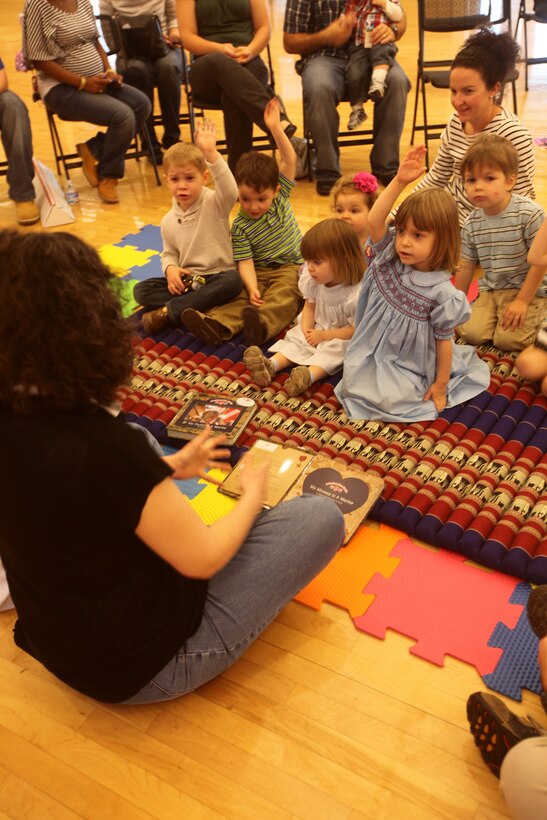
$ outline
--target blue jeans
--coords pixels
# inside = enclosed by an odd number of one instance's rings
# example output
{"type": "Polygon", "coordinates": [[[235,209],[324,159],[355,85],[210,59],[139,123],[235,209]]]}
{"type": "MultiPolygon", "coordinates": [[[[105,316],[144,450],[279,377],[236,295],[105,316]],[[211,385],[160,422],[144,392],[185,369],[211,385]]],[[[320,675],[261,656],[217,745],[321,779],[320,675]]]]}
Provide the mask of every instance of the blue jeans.
{"type": "Polygon", "coordinates": [[[180,313],[186,309],[190,308],[203,312],[216,306],[224,304],[239,295],[243,288],[243,284],[238,272],[234,270],[228,270],[205,277],[207,282],[196,291],[189,291],[179,296],[174,296],[169,292],[166,277],[155,277],[136,283],[134,290],[134,297],[137,302],[149,310],[157,309],[166,305],[171,323],[176,325],[180,323],[180,313]]]}
{"type": "Polygon", "coordinates": [[[181,97],[181,84],[183,80],[183,69],[182,54],[180,49],[169,49],[167,55],[153,61],[136,58],[130,58],[125,65],[120,63],[119,69],[127,83],[143,91],[148,97],[151,103],[152,111],[147,124],[154,149],[160,146],[155,134],[153,118],[154,87],[157,87],[164,131],[162,143],[165,150],[180,140],[180,129],[179,120],[181,97]]]}
{"type": "Polygon", "coordinates": [[[52,88],[44,97],[45,106],[62,119],[70,121],[83,121],[106,127],[106,133],[100,133],[86,142],[89,149],[98,162],[97,171],[99,178],[110,178],[121,179],[124,175],[124,160],[125,154],[135,135],[143,126],[151,112],[151,104],[148,98],[139,90],[127,84],[110,86],[105,93],[93,94],[78,90],[71,86],[61,83],[52,88]]]}
{"type": "Polygon", "coordinates": [[[343,517],[333,501],[316,496],[303,496],[279,505],[259,515],[249,535],[240,549],[227,565],[210,580],[202,621],[197,631],[163,669],[136,694],[124,703],[137,704],[173,699],[190,692],[219,675],[235,662],[273,620],[285,605],[326,566],[341,545],[344,533],[343,517]]]}
{"type": "Polygon", "coordinates": [[[35,200],[35,193],[32,181],[34,174],[32,159],[32,137],[28,111],[23,101],[13,92],[6,90],[0,94],[0,123],[1,139],[8,163],[7,179],[9,198],[16,202],[26,202],[35,200]]]}
{"type": "MultiPolygon", "coordinates": [[[[317,154],[316,179],[327,182],[333,182],[341,175],[338,149],[339,115],[337,109],[338,104],[347,97],[346,78],[347,60],[335,56],[319,55],[307,61],[302,72],[302,80],[306,122],[311,133],[317,154]]],[[[396,61],[387,74],[385,97],[374,105],[374,120],[373,124],[374,142],[370,157],[372,172],[378,176],[390,176],[395,174],[399,165],[399,144],[404,124],[407,96],[410,89],[410,82],[396,61]]]]}

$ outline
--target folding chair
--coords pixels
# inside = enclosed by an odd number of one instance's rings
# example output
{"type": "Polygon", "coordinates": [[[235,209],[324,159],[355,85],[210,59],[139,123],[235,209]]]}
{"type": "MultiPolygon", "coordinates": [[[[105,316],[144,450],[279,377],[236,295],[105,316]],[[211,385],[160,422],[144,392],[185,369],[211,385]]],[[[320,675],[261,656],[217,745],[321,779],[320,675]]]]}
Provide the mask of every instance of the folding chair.
{"type": "MultiPolygon", "coordinates": [[[[428,164],[429,140],[439,139],[447,123],[429,123],[427,113],[426,84],[436,88],[448,90],[450,86],[450,67],[454,58],[446,59],[426,59],[426,33],[439,34],[471,30],[505,23],[511,32],[511,0],[478,0],[453,0],[449,3],[444,0],[418,0],[419,44],[414,112],[410,143],[414,144],[415,133],[422,130],[427,151],[426,160],[428,164]],[[422,125],[417,125],[418,104],[421,98],[422,104],[422,125]],[[499,10],[492,12],[492,4],[499,6],[499,10]]],[[[502,98],[506,83],[510,83],[512,87],[513,110],[517,114],[516,83],[519,75],[516,69],[505,79],[500,95],[502,98]]]]}
{"type": "MultiPolygon", "coordinates": [[[[189,68],[195,58],[191,54],[189,60],[188,59],[183,48],[184,78],[185,89],[192,142],[194,139],[196,117],[204,117],[204,110],[211,110],[221,111],[222,107],[217,103],[202,99],[198,99],[191,90],[189,79],[189,68]]],[[[253,150],[275,151],[271,141],[265,133],[259,133],[253,134],[252,141],[253,150]]],[[[266,47],[266,63],[269,75],[269,81],[268,85],[275,94],[275,76],[272,61],[269,43],[266,47]]],[[[217,149],[222,154],[227,154],[227,143],[225,138],[217,140],[217,149]]]]}
{"type": "Polygon", "coordinates": [[[526,12],[526,0],[520,0],[517,21],[515,29],[515,39],[516,39],[521,20],[523,21],[524,41],[525,86],[527,92],[529,88],[528,81],[528,65],[547,64],[547,55],[543,57],[528,57],[528,40],[527,23],[534,22],[541,24],[547,24],[547,7],[544,15],[539,15],[537,9],[537,5],[534,1],[534,11],[530,12],[526,12]]]}
{"type": "MultiPolygon", "coordinates": [[[[56,166],[58,176],[62,172],[67,180],[71,179],[69,170],[82,167],[82,161],[77,152],[66,152],[62,145],[56,122],[57,115],[45,106],[56,166]]],[[[125,159],[135,159],[139,161],[142,156],[146,154],[153,167],[157,185],[162,186],[148,130],[145,124],[125,154],[125,159]]],[[[122,48],[118,29],[112,17],[108,15],[97,15],[96,18],[100,24],[101,41],[107,56],[115,56],[122,48]]]]}

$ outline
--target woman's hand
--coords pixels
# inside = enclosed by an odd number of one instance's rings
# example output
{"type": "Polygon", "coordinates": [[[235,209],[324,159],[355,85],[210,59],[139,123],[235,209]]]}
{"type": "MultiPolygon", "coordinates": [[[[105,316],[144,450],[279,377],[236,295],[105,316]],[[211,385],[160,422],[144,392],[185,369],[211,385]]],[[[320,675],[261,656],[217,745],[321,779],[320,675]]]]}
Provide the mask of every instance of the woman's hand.
{"type": "Polygon", "coordinates": [[[82,90],[88,93],[97,94],[103,93],[110,85],[110,81],[119,75],[107,76],[102,74],[100,75],[87,77],[84,88],[82,90]]]}
{"type": "Polygon", "coordinates": [[[257,513],[262,507],[266,497],[266,492],[268,480],[269,466],[266,461],[255,466],[247,463],[242,467],[239,477],[239,481],[241,492],[241,497],[248,501],[256,503],[257,513]]]}
{"type": "Polygon", "coordinates": [[[221,484],[219,480],[210,477],[206,470],[212,468],[221,469],[227,471],[231,468],[229,462],[225,460],[230,458],[230,450],[222,447],[225,440],[225,435],[211,436],[211,428],[208,424],[203,432],[187,444],[176,453],[170,456],[165,456],[164,460],[174,471],[172,479],[183,479],[195,477],[203,478],[214,484],[221,484]]]}
{"type": "Polygon", "coordinates": [[[235,49],[234,59],[240,64],[246,64],[256,56],[250,49],[249,46],[240,46],[235,49]]]}
{"type": "Polygon", "coordinates": [[[233,44],[229,43],[225,43],[223,44],[219,44],[218,50],[222,53],[231,58],[237,60],[237,54],[239,49],[234,46],[233,44]]]}
{"type": "Polygon", "coordinates": [[[427,150],[423,144],[414,148],[409,151],[400,165],[396,177],[399,183],[407,185],[417,180],[427,169],[424,163],[427,150]]]}

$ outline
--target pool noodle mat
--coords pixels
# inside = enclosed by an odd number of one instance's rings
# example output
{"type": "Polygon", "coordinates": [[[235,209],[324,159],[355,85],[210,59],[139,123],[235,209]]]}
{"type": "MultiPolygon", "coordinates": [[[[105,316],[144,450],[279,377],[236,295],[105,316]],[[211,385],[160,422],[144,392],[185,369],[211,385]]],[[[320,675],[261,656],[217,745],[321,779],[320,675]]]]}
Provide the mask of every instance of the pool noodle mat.
{"type": "MultiPolygon", "coordinates": [[[[492,369],[489,389],[465,404],[444,412],[435,420],[409,425],[347,419],[333,393],[339,374],[313,386],[300,397],[288,397],[283,388],[288,374],[279,373],[270,387],[259,389],[243,366],[243,340],[240,336],[216,348],[204,344],[181,328],[170,328],[152,338],[142,338],[137,346],[132,384],[121,392],[122,406],[128,420],[144,425],[162,444],[176,444],[165,431],[190,389],[253,397],[259,409],[233,449],[233,462],[259,438],[301,447],[384,477],[385,489],[369,516],[381,526],[363,525],[324,571],[298,595],[297,600],[318,610],[324,600],[348,610],[357,628],[381,638],[389,627],[416,640],[410,652],[441,665],[447,653],[474,665],[490,687],[520,700],[522,687],[540,692],[536,656],[537,643],[526,622],[525,606],[531,586],[515,579],[547,584],[547,402],[534,383],[523,381],[513,368],[514,356],[489,346],[478,351],[492,369]],[[430,548],[412,542],[412,536],[426,542],[430,548]],[[490,569],[473,566],[467,558],[490,569]]],[[[208,524],[225,514],[234,504],[211,485],[197,480],[183,489],[208,524]]],[[[142,275],[158,253],[159,230],[147,225],[142,236],[128,236],[130,259],[139,262],[125,276],[142,275]]]]}

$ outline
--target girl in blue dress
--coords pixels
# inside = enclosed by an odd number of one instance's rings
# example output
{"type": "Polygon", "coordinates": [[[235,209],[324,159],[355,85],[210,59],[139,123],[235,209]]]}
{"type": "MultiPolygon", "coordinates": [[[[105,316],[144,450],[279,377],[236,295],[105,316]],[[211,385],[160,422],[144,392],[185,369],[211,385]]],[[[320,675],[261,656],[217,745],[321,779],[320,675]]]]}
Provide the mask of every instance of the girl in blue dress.
{"type": "Polygon", "coordinates": [[[386,221],[395,202],[407,185],[419,178],[424,172],[425,146],[411,149],[401,164],[395,178],[382,193],[369,213],[370,240],[365,251],[371,261],[360,291],[355,321],[355,331],[347,349],[342,380],[336,389],[336,394],[349,418],[412,422],[433,419],[444,409],[468,400],[488,387],[490,379],[488,366],[480,359],[473,347],[454,344],[454,328],[469,318],[470,310],[465,295],[451,284],[450,277],[459,260],[460,238],[457,206],[449,193],[442,189],[428,189],[410,195],[398,208],[393,228],[386,227],[386,221]]]}

